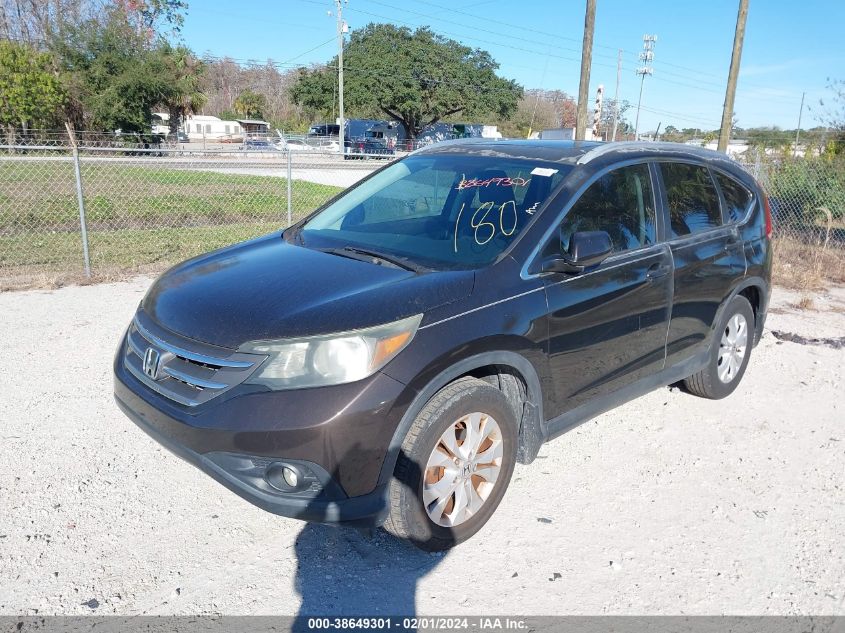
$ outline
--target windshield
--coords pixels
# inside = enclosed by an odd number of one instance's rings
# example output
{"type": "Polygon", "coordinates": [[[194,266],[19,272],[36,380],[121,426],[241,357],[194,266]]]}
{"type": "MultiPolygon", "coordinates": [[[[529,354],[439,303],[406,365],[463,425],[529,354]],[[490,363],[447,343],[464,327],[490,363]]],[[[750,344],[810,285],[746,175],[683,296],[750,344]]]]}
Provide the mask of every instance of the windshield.
{"type": "Polygon", "coordinates": [[[532,160],[445,154],[427,156],[423,154],[393,164],[350,190],[302,226],[300,237],[303,243],[312,248],[358,248],[411,260],[431,268],[475,268],[491,262],[512,243],[555,189],[569,168],[559,164],[532,160]]]}

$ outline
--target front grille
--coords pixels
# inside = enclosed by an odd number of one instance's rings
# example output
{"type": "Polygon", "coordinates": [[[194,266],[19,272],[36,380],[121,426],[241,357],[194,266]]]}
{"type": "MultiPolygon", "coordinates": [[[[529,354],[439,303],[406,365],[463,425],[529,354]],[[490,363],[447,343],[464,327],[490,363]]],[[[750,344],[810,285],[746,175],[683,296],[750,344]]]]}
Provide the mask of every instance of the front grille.
{"type": "Polygon", "coordinates": [[[235,352],[177,336],[155,325],[143,312],[138,312],[127,333],[127,344],[124,353],[124,366],[139,380],[157,393],[183,405],[192,407],[205,403],[244,381],[266,357],[259,355],[235,352]]]}

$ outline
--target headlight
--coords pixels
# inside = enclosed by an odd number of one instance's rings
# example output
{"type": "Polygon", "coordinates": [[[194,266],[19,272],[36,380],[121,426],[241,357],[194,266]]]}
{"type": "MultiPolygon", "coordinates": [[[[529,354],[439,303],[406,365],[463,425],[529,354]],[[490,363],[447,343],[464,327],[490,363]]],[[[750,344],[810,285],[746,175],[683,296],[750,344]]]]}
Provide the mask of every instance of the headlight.
{"type": "Polygon", "coordinates": [[[274,389],[290,389],[341,384],[360,380],[371,375],[383,367],[410,343],[422,318],[420,314],[391,323],[349,332],[296,339],[252,342],[241,346],[241,350],[270,356],[247,382],[264,384],[274,389]]]}

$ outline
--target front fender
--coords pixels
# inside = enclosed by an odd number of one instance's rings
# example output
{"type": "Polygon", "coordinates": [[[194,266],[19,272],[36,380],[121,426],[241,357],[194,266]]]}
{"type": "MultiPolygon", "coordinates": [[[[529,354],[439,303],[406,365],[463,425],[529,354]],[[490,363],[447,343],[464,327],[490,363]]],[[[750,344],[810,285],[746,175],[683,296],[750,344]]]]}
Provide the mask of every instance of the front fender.
{"type": "Polygon", "coordinates": [[[507,368],[523,380],[526,390],[526,401],[520,421],[520,461],[532,461],[543,440],[540,430],[543,417],[543,391],[540,375],[534,365],[526,356],[511,350],[492,350],[460,357],[461,351],[455,350],[440,358],[437,364],[443,368],[421,385],[416,381],[411,382],[399,402],[410,402],[391,439],[379,479],[379,484],[388,484],[394,470],[401,446],[414,421],[427,402],[442,388],[456,379],[484,367],[495,366],[507,368]]]}

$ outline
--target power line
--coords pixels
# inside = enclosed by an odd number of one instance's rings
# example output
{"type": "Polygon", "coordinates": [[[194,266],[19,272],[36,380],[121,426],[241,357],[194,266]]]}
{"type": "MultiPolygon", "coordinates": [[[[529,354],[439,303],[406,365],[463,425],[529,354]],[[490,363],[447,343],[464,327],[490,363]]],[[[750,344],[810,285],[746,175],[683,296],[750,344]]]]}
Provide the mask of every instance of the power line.
{"type": "MultiPolygon", "coordinates": [[[[438,33],[466,40],[474,41],[509,49],[540,55],[545,55],[546,53],[537,50],[505,44],[499,42],[468,36],[461,35],[447,31],[439,30],[438,33]]],[[[353,12],[371,16],[377,18],[388,20],[392,22],[418,28],[420,25],[359,9],[350,7],[348,10],[353,12]]],[[[560,55],[548,54],[548,56],[568,61],[576,62],[580,62],[580,58],[572,57],[568,57],[560,55]]]]}
{"type": "MultiPolygon", "coordinates": [[[[485,22],[502,25],[510,29],[516,29],[552,38],[556,40],[561,39],[581,43],[581,40],[577,38],[566,37],[558,33],[553,33],[498,20],[485,16],[485,22]]],[[[463,15],[477,19],[478,15],[456,9],[453,7],[449,7],[425,0],[416,0],[417,2],[456,14],[463,15]]],[[[617,47],[595,44],[596,47],[604,48],[616,51],[617,47]]],[[[604,55],[608,57],[615,58],[615,55],[604,55]]]]}
{"type": "MultiPolygon", "coordinates": [[[[684,78],[687,76],[661,69],[659,75],[655,77],[656,81],[712,94],[721,94],[720,85],[714,82],[699,82],[693,84],[669,78],[662,75],[671,75],[684,78]],[[709,88],[702,84],[708,84],[715,87],[709,88]]],[[[464,36],[455,33],[441,32],[445,35],[482,42],[494,46],[516,50],[542,56],[574,62],[581,61],[573,57],[569,57],[529,48],[503,44],[502,42],[464,36]]],[[[379,19],[402,24],[418,28],[420,25],[372,12],[354,8],[348,8],[350,10],[379,19]]],[[[538,30],[505,23],[498,20],[488,20],[488,22],[502,24],[525,31],[559,39],[573,39],[538,30]]],[[[524,38],[514,38],[513,34],[505,34],[487,29],[477,29],[494,35],[507,37],[512,40],[531,41],[524,38]]],[[[766,95],[766,100],[792,103],[794,100],[787,97],[778,97],[766,95]]],[[[400,8],[380,0],[370,0],[377,4],[408,13],[407,9],[400,8]]],[[[409,13],[425,18],[441,21],[445,19],[415,11],[409,13]]],[[[327,3],[317,0],[299,0],[297,1],[324,7],[327,3]]],[[[752,95],[754,90],[746,90],[745,86],[752,87],[745,83],[739,94],[746,95],[752,95]]],[[[417,0],[424,4],[438,8],[448,8],[432,2],[417,0]]],[[[660,65],[666,65],[681,68],[687,67],[661,60],[660,65]]],[[[615,65],[600,63],[594,65],[615,69],[615,65]]],[[[699,74],[706,74],[717,77],[717,75],[693,69],[688,69],[699,74]]],[[[451,12],[477,17],[464,11],[455,10],[451,12]]],[[[506,64],[507,66],[518,67],[514,64],[506,64]]],[[[686,119],[693,120],[692,116],[686,119]]]]}
{"type": "MultiPolygon", "coordinates": [[[[572,41],[581,44],[580,40],[556,34],[548,33],[528,27],[524,27],[486,18],[485,21],[506,26],[510,29],[515,28],[554,39],[554,46],[559,49],[577,53],[580,57],[581,49],[577,48],[561,46],[559,40],[572,41]]],[[[455,26],[462,26],[451,19],[411,10],[386,3],[381,0],[368,0],[372,3],[428,19],[448,23],[455,26]]],[[[534,39],[517,36],[510,32],[505,33],[472,25],[472,31],[479,31],[513,40],[522,41],[533,44],[545,44],[534,39]]],[[[478,17],[473,14],[462,11],[452,9],[428,2],[422,2],[425,4],[460,14],[472,17],[478,17]]],[[[359,10],[360,12],[392,21],[400,21],[390,17],[366,12],[359,10]]],[[[617,56],[603,53],[595,53],[593,55],[615,60],[617,56]]],[[[443,32],[457,38],[473,39],[472,37],[451,33],[443,32]]],[[[498,42],[487,42],[495,45],[505,47],[509,46],[498,42]]],[[[528,51],[537,54],[544,54],[536,50],[528,51]]],[[[404,23],[413,26],[418,26],[405,21],[404,23]]],[[[603,45],[602,48],[612,48],[603,45]]],[[[562,59],[572,59],[562,57],[562,59]]]]}
{"type": "MultiPolygon", "coordinates": [[[[719,79],[720,75],[661,60],[657,66],[659,73],[654,79],[661,83],[666,83],[703,92],[722,95],[724,83],[697,80],[695,84],[668,78],[664,75],[688,79],[688,75],[665,70],[663,65],[686,70],[697,75],[705,74],[719,79]],[[710,89],[701,83],[712,86],[710,89]]],[[[484,43],[492,46],[547,56],[573,62],[580,62],[580,58],[552,54],[544,51],[505,44],[499,41],[493,41],[460,34],[454,32],[438,30],[442,34],[462,39],[484,43]]],[[[380,0],[369,1],[394,10],[412,14],[422,18],[454,24],[453,20],[396,6],[380,0]]],[[[486,22],[499,24],[551,38],[578,41],[578,40],[532,28],[509,24],[496,19],[486,19],[486,22]]],[[[418,28],[423,25],[357,8],[349,8],[348,10],[375,18],[418,28]]],[[[535,43],[535,41],[515,36],[511,33],[504,33],[474,26],[474,30],[510,39],[535,43]]],[[[455,13],[472,17],[478,17],[474,14],[458,10],[424,0],[415,0],[423,4],[455,13]]],[[[746,95],[755,88],[764,90],[772,88],[744,82],[740,94],[746,95]]],[[[773,97],[767,95],[766,99],[786,103],[797,103],[797,98],[783,97],[773,97]]],[[[616,64],[594,62],[594,66],[616,69],[616,64]]],[[[301,2],[324,6],[319,0],[297,0],[301,2]]],[[[595,52],[593,56],[617,57],[595,52]]],[[[577,49],[557,46],[565,50],[577,52],[577,49]]],[[[594,44],[602,48],[614,48],[604,45],[594,44]]],[[[636,56],[636,54],[626,50],[625,54],[636,56]]]]}
{"type": "Polygon", "coordinates": [[[293,61],[298,59],[320,48],[336,41],[336,36],[334,36],[316,46],[296,56],[289,59],[284,62],[280,62],[280,65],[284,65],[289,64],[293,61]]]}
{"type": "MultiPolygon", "coordinates": [[[[515,28],[524,31],[558,40],[562,39],[578,43],[581,40],[564,36],[557,33],[553,33],[489,18],[485,16],[485,22],[503,25],[511,29],[515,28]]],[[[726,80],[723,75],[666,61],[660,61],[661,66],[667,66],[692,73],[697,76],[705,75],[718,79],[720,83],[712,82],[708,81],[702,82],[697,78],[700,83],[708,83],[719,88],[723,87],[726,80]]],[[[441,5],[425,0],[415,0],[419,3],[445,10],[450,12],[477,18],[478,17],[474,14],[441,5]]],[[[661,68],[660,73],[685,78],[689,78],[689,74],[683,74],[665,70],[661,68]]],[[[594,47],[602,48],[612,50],[619,50],[619,47],[600,44],[594,44],[594,47]]],[[[638,54],[632,51],[624,51],[624,54],[631,56],[634,59],[638,59],[638,54]]],[[[601,53],[595,53],[596,56],[600,56],[615,59],[616,55],[601,53]]],[[[417,14],[432,19],[437,19],[443,21],[447,21],[446,19],[424,14],[417,14]]],[[[750,87],[765,88],[764,86],[752,84],[744,83],[745,86],[750,87]]],[[[496,33],[499,35],[504,35],[513,39],[513,34],[508,34],[496,33]]],[[[387,6],[385,3],[375,0],[369,1],[387,6]]]]}
{"type": "MultiPolygon", "coordinates": [[[[655,78],[659,81],[696,90],[721,95],[724,83],[704,82],[699,81],[696,85],[664,77],[663,75],[670,75],[687,79],[687,75],[664,70],[660,67],[660,76],[655,78]],[[701,85],[702,83],[711,85],[714,88],[708,88],[701,85]]],[[[471,37],[447,31],[439,31],[440,33],[454,37],[464,39],[480,42],[502,48],[507,48],[514,50],[575,62],[580,62],[580,58],[576,58],[559,55],[555,55],[547,52],[504,44],[498,41],[494,41],[471,37]]],[[[419,27],[419,24],[397,19],[390,16],[383,15],[360,9],[350,8],[349,10],[376,18],[413,27],[419,27]]],[[[490,34],[533,43],[534,41],[499,32],[481,28],[473,27],[476,31],[482,31],[490,34]]],[[[387,3],[380,0],[370,0],[370,2],[408,13],[408,10],[387,3]]],[[[451,20],[413,11],[409,12],[421,17],[441,21],[446,21],[453,23],[451,20]]],[[[562,36],[554,36],[541,31],[524,27],[516,27],[522,29],[540,34],[567,39],[562,36]]],[[[787,97],[766,97],[772,100],[777,100],[791,103],[795,100],[787,97]]],[[[601,66],[607,68],[616,68],[616,64],[602,63],[593,62],[593,66],[601,66]]],[[[751,88],[756,86],[744,83],[741,93],[746,94],[746,87],[751,88]]],[[[666,65],[681,67],[681,66],[667,62],[661,61],[659,66],[666,65]]],[[[428,2],[424,2],[424,4],[440,7],[441,6],[428,2]]],[[[698,74],[705,72],[691,69],[689,70],[698,74]]],[[[465,12],[457,11],[453,11],[456,13],[462,13],[468,15],[473,15],[465,12]]],[[[600,53],[593,54],[605,57],[610,57],[600,53]]],[[[315,2],[315,0],[299,0],[305,2],[315,2]]],[[[576,51],[574,49],[564,47],[563,50],[567,50],[576,51]]],[[[496,23],[503,23],[495,20],[487,20],[496,23]]],[[[766,90],[769,87],[759,87],[766,90]]],[[[423,0],[417,0],[419,3],[423,0]]]]}

